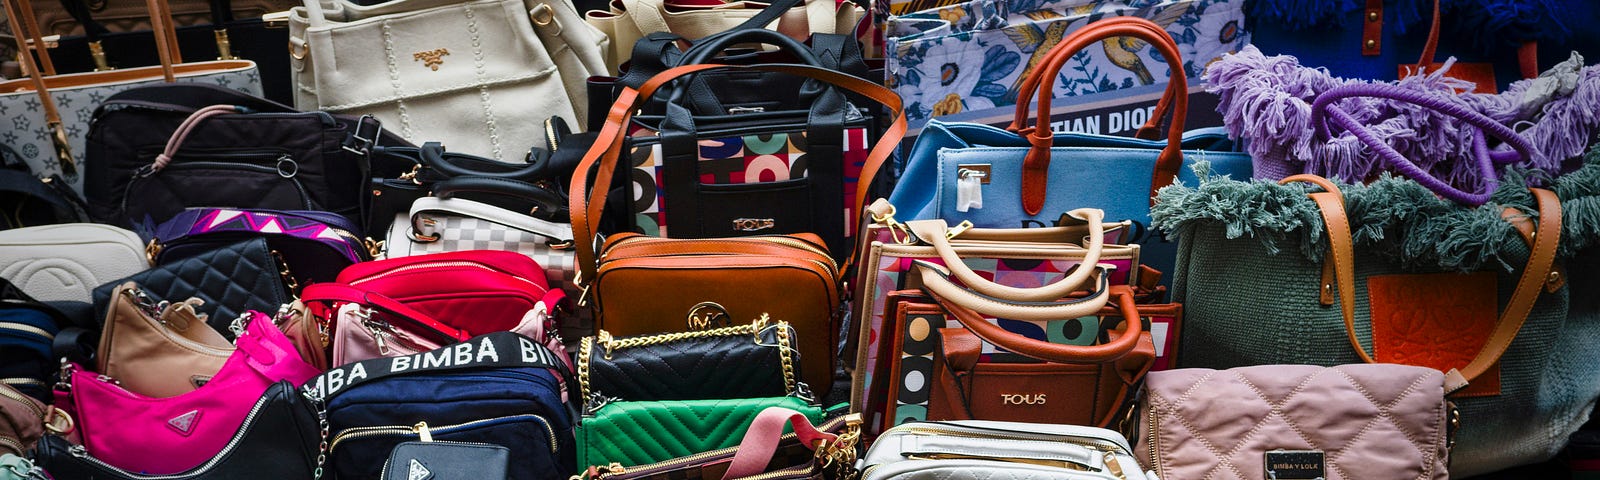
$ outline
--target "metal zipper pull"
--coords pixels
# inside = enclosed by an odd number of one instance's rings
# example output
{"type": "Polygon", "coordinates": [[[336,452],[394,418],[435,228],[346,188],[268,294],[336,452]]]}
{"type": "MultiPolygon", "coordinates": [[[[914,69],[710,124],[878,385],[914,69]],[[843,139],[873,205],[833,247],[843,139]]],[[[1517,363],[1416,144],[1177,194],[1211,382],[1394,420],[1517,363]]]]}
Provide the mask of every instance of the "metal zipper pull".
{"type": "Polygon", "coordinates": [[[433,442],[433,438],[429,427],[425,421],[420,421],[412,427],[413,431],[418,434],[421,442],[433,442]]]}

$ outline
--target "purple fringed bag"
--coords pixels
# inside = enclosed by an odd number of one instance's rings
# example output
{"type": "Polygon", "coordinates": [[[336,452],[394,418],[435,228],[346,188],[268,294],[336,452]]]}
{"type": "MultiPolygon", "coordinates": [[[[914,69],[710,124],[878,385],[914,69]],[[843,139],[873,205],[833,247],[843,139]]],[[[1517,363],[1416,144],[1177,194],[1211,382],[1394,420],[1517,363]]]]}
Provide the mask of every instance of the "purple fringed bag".
{"type": "Polygon", "coordinates": [[[1219,110],[1232,137],[1247,140],[1256,178],[1277,179],[1303,172],[1355,181],[1370,179],[1385,171],[1407,174],[1395,161],[1408,159],[1412,176],[1435,188],[1442,196],[1469,203],[1483,196],[1465,193],[1492,191],[1500,167],[1511,163],[1556,175],[1575,167],[1600,125],[1600,67],[1586,67],[1578,54],[1535,78],[1515,82],[1502,94],[1469,93],[1472,84],[1444,76],[1453,62],[1446,62],[1442,69],[1386,83],[1332,77],[1325,69],[1300,66],[1295,56],[1266,56],[1252,46],[1239,53],[1223,57],[1209,66],[1203,76],[1220,98],[1219,110]],[[1319,96],[1344,86],[1388,86],[1394,95],[1379,97],[1342,95],[1323,103],[1338,107],[1351,125],[1364,126],[1372,140],[1364,141],[1350,128],[1326,123],[1339,115],[1322,115],[1313,111],[1319,96]],[[1509,129],[1490,133],[1504,141],[1510,129],[1526,139],[1525,152],[1512,152],[1510,144],[1490,145],[1482,136],[1486,126],[1460,121],[1467,112],[1509,129]],[[1483,142],[1489,156],[1480,155],[1476,146],[1483,142]],[[1492,158],[1496,161],[1486,170],[1480,160],[1492,158]],[[1420,172],[1438,181],[1431,183],[1414,174],[1420,172]],[[1407,90],[1423,97],[1398,95],[1407,90]],[[1440,111],[1447,104],[1456,114],[1440,111]],[[1427,105],[1418,105],[1419,98],[1428,98],[1427,105]]]}

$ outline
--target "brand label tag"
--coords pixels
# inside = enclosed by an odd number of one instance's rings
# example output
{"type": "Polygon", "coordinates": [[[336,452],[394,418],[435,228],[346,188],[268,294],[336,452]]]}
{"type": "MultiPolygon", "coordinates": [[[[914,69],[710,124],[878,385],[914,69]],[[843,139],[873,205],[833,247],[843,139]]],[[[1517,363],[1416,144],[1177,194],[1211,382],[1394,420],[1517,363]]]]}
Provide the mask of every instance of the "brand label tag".
{"type": "Polygon", "coordinates": [[[1265,452],[1265,478],[1277,480],[1317,480],[1326,478],[1325,473],[1324,452],[1316,450],[1276,450],[1265,452]]]}

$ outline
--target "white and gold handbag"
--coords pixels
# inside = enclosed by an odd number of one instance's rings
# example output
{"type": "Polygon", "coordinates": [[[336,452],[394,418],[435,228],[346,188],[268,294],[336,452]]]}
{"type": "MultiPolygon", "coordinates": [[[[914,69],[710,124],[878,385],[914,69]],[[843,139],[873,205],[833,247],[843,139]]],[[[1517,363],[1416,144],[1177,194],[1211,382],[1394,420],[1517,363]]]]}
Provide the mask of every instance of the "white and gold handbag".
{"type": "Polygon", "coordinates": [[[290,12],[292,70],[296,80],[295,102],[298,109],[375,116],[388,128],[411,142],[440,141],[457,151],[510,162],[521,161],[535,144],[544,141],[544,120],[556,115],[577,126],[585,124],[585,80],[592,75],[607,75],[602,52],[609,39],[584,21],[569,0],[394,0],[365,7],[346,0],[307,0],[290,12]]]}

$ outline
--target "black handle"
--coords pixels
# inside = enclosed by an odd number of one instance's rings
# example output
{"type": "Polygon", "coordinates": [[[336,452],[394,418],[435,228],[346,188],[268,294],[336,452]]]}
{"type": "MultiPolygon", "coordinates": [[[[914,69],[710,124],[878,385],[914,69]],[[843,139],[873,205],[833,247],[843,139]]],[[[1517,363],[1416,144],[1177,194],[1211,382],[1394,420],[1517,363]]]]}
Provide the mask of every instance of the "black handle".
{"type": "Polygon", "coordinates": [[[484,177],[506,179],[527,182],[539,180],[542,165],[534,164],[514,168],[514,164],[458,153],[447,153],[439,142],[426,142],[419,150],[419,158],[422,164],[452,179],[467,177],[484,177]],[[508,169],[499,171],[475,169],[465,165],[472,163],[499,166],[503,165],[508,169]]]}
{"type": "Polygon", "coordinates": [[[703,39],[695,44],[687,51],[679,65],[686,65],[708,63],[713,57],[736,44],[745,43],[757,43],[777,46],[780,50],[787,51],[796,56],[800,63],[812,66],[822,66],[818,58],[808,47],[788,36],[776,31],[763,28],[752,28],[754,29],[731,30],[703,39]]]}
{"type": "Polygon", "coordinates": [[[453,198],[464,194],[483,194],[514,198],[531,202],[530,214],[536,218],[561,223],[569,222],[568,197],[527,182],[506,178],[475,176],[453,178],[440,182],[433,187],[433,196],[443,199],[453,198]]]}

